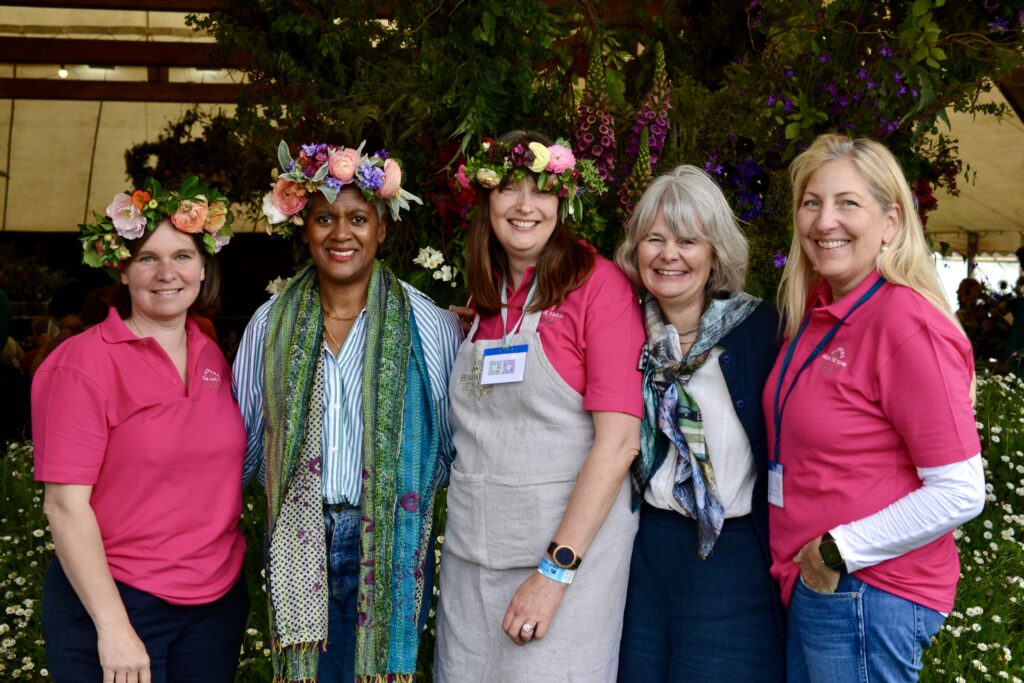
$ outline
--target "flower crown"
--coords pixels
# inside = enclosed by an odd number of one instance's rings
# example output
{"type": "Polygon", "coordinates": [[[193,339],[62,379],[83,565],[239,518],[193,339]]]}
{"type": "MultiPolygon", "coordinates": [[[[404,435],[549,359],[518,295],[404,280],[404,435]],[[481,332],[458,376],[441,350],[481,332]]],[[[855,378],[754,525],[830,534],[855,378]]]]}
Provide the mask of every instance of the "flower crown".
{"type": "Polygon", "coordinates": [[[78,224],[83,244],[83,262],[88,266],[120,269],[122,262],[132,258],[126,241],[141,238],[145,233],[153,231],[162,220],[168,219],[178,231],[193,234],[202,233],[203,246],[208,253],[215,254],[228,242],[233,234],[231,228],[234,218],[227,198],[216,189],[202,185],[197,176],[185,178],[178,191],[165,190],[156,179],[147,178],[142,188],[115,195],[106,209],[106,216],[94,211],[95,223],[78,224]]]}
{"type": "Polygon", "coordinates": [[[600,177],[592,160],[577,160],[567,142],[560,138],[551,147],[538,142],[521,142],[510,144],[485,140],[477,153],[467,159],[464,165],[460,166],[456,178],[465,189],[474,184],[486,190],[497,188],[504,179],[511,183],[518,183],[529,173],[536,175],[537,186],[539,190],[559,196],[559,213],[562,220],[581,221],[583,210],[582,193],[599,195],[606,191],[606,186],[600,177]]]}
{"type": "Polygon", "coordinates": [[[399,211],[409,209],[410,201],[422,204],[421,199],[401,188],[402,172],[399,162],[382,150],[370,155],[363,155],[364,140],[357,149],[324,144],[302,144],[298,159],[292,159],[287,143],[281,141],[278,148],[278,160],[284,172],[273,169],[272,176],[275,182],[273,190],[264,196],[262,208],[269,225],[269,232],[289,236],[293,226],[302,226],[310,193],[319,191],[330,202],[334,201],[339,191],[346,185],[353,184],[360,190],[367,201],[379,207],[386,207],[392,220],[399,221],[399,211]]]}

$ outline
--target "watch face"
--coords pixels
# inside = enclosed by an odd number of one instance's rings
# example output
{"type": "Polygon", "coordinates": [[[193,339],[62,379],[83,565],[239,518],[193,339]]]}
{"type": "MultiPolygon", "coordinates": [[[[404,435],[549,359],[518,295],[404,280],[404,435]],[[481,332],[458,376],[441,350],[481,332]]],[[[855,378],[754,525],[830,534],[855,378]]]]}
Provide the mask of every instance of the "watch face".
{"type": "Polygon", "coordinates": [[[844,562],[842,557],[834,541],[820,544],[819,548],[820,554],[825,565],[833,569],[837,569],[838,567],[842,566],[844,562]]]}
{"type": "Polygon", "coordinates": [[[570,547],[564,546],[560,546],[555,551],[553,558],[558,565],[564,567],[570,567],[576,560],[576,554],[570,547]]]}

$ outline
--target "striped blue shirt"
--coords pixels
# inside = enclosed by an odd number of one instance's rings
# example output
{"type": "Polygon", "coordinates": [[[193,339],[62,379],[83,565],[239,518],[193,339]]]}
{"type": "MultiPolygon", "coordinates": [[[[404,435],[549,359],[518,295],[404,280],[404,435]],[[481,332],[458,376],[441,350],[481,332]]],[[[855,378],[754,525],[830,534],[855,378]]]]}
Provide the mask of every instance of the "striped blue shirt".
{"type": "MultiPolygon", "coordinates": [[[[364,309],[356,319],[336,358],[323,344],[324,378],[322,452],[323,493],[325,503],[360,503],[362,483],[362,441],[363,427],[361,385],[366,333],[364,309]]],[[[409,297],[420,336],[440,429],[440,450],[438,462],[439,486],[447,483],[448,471],[454,455],[448,413],[448,382],[459,345],[464,335],[459,319],[454,313],[440,309],[425,295],[406,283],[402,283],[409,297]]],[[[243,482],[248,482],[258,469],[260,482],[264,477],[263,350],[269,311],[276,295],[255,312],[246,329],[233,365],[233,389],[244,419],[247,433],[247,447],[243,472],[243,482]]]]}

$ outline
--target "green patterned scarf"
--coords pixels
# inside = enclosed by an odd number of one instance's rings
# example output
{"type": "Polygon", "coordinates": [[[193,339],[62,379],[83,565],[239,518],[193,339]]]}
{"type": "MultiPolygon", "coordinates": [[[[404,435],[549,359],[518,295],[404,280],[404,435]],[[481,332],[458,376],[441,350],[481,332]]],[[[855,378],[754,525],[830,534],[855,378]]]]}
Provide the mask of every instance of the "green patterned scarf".
{"type": "MultiPolygon", "coordinates": [[[[355,674],[357,681],[411,681],[415,672],[419,636],[417,622],[424,595],[424,564],[431,531],[435,466],[439,445],[438,425],[420,339],[408,297],[398,279],[380,263],[375,263],[369,286],[366,308],[366,342],[362,380],[363,440],[363,488],[355,674]]],[[[322,374],[322,313],[316,269],[309,265],[290,282],[270,310],[264,353],[265,449],[268,522],[268,583],[271,615],[275,681],[316,681],[319,652],[327,645],[327,553],[322,514],[322,488],[320,463],[322,374]]]]}

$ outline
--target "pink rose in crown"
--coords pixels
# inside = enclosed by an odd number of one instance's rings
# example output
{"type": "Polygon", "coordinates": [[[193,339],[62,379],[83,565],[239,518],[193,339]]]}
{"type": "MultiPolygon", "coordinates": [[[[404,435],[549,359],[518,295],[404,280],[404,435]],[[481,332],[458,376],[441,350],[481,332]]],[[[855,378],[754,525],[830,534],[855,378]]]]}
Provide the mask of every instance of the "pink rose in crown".
{"type": "Polygon", "coordinates": [[[116,194],[105,212],[110,217],[117,233],[124,239],[137,239],[143,235],[147,221],[139,209],[132,201],[131,196],[125,193],[116,194]]]}
{"type": "Polygon", "coordinates": [[[456,179],[458,183],[463,190],[470,189],[470,181],[466,174],[466,168],[464,164],[460,165],[456,174],[456,179]]]}
{"type": "Polygon", "coordinates": [[[328,168],[331,175],[343,183],[350,183],[354,177],[359,165],[359,154],[356,149],[350,148],[345,148],[340,150],[335,150],[330,156],[328,163],[328,168]]]}
{"type": "Polygon", "coordinates": [[[305,207],[308,201],[308,197],[303,186],[294,182],[283,178],[279,178],[276,183],[272,193],[272,201],[274,206],[282,213],[287,216],[292,216],[298,213],[305,207]]]}
{"type": "Polygon", "coordinates": [[[210,204],[204,228],[208,232],[212,234],[217,232],[225,225],[227,217],[227,206],[222,202],[215,202],[210,204]]]}
{"type": "Polygon", "coordinates": [[[574,166],[576,161],[575,157],[570,149],[562,145],[555,144],[548,148],[550,155],[547,165],[547,170],[552,173],[559,174],[574,166]]]}
{"type": "Polygon", "coordinates": [[[382,185],[375,193],[378,198],[385,199],[389,199],[398,194],[401,186],[402,172],[400,167],[394,160],[390,159],[385,160],[383,165],[384,179],[382,185]]]}
{"type": "Polygon", "coordinates": [[[204,197],[200,196],[193,200],[183,200],[175,213],[169,217],[175,228],[185,233],[197,233],[203,230],[208,215],[209,207],[204,197]]]}

